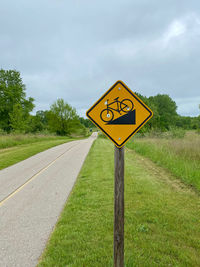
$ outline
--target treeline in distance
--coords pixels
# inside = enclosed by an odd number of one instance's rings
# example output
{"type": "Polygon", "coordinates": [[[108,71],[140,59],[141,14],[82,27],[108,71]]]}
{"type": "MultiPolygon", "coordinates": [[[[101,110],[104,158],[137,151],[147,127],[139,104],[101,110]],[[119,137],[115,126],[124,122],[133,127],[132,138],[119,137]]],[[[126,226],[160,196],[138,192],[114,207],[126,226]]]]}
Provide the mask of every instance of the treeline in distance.
{"type": "MultiPolygon", "coordinates": [[[[51,105],[49,110],[42,111],[44,110],[37,111],[35,115],[30,114],[35,107],[33,97],[26,98],[26,87],[23,82],[19,72],[15,70],[6,70],[0,69],[0,131],[8,133],[15,132],[27,133],[48,132],[55,133],[58,135],[69,135],[71,134],[86,135],[88,131],[87,129],[95,127],[89,120],[78,116],[76,109],[62,99],[58,99],[51,105]]],[[[196,117],[187,117],[178,115],[176,103],[167,95],[163,94],[159,94],[155,96],[146,97],[136,93],[154,112],[154,116],[146,125],[142,130],[144,132],[154,130],[165,131],[169,130],[173,127],[176,127],[186,129],[200,129],[200,116],[196,117]]]]}

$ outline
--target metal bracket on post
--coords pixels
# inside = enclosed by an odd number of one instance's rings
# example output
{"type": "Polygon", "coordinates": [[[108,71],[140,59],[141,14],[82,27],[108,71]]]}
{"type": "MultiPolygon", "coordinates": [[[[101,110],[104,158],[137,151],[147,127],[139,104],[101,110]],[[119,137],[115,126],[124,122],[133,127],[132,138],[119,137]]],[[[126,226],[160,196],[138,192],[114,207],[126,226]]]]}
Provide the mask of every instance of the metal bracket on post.
{"type": "Polygon", "coordinates": [[[115,182],[114,203],[114,267],[124,267],[124,147],[120,148],[119,148],[115,146],[115,182]]]}

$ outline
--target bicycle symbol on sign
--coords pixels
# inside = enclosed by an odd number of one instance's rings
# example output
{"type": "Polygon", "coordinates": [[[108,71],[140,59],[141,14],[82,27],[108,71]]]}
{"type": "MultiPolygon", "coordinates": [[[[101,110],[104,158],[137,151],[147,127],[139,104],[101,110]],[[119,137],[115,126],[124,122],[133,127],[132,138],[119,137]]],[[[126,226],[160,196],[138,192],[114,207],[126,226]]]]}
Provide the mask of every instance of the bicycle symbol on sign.
{"type": "Polygon", "coordinates": [[[120,98],[118,97],[113,100],[116,100],[108,104],[109,98],[105,103],[105,104],[107,107],[101,111],[100,116],[101,120],[105,122],[111,122],[114,118],[114,112],[112,111],[115,111],[119,113],[121,116],[121,112],[127,113],[133,110],[134,106],[133,102],[129,99],[124,99],[121,101],[117,100],[120,98]],[[117,106],[117,108],[113,108],[113,105],[117,106]]]}

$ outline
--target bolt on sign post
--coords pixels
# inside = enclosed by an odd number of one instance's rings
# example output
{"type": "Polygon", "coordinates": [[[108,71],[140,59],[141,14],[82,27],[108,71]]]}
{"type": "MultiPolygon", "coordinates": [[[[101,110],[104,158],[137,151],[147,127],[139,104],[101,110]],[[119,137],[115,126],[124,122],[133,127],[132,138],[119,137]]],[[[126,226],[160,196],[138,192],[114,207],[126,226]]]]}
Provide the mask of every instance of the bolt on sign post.
{"type": "Polygon", "coordinates": [[[114,267],[124,267],[124,145],[138,130],[142,128],[145,124],[153,115],[153,113],[136,94],[135,94],[121,81],[117,81],[86,113],[87,117],[115,144],[115,172],[114,209],[114,267]]]}

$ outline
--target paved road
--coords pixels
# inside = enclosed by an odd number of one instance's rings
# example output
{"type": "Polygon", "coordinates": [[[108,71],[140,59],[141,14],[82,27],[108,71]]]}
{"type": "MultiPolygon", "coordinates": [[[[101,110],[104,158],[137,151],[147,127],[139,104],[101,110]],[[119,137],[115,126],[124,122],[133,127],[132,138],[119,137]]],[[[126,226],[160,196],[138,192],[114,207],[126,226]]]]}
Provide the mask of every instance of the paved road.
{"type": "Polygon", "coordinates": [[[49,236],[70,193],[86,156],[96,136],[95,132],[90,138],[71,142],[49,149],[10,167],[0,171],[0,267],[7,267],[18,266],[23,267],[36,266],[39,258],[45,246],[49,236]]]}

